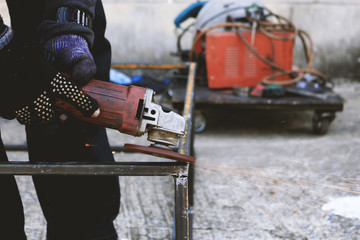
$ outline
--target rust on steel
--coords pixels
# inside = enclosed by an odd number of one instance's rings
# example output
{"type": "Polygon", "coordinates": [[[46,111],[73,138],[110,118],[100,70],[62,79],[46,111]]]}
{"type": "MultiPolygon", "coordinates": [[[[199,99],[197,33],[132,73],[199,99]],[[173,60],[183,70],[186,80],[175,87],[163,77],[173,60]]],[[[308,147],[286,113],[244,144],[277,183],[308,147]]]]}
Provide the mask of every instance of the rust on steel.
{"type": "Polygon", "coordinates": [[[183,115],[185,119],[186,123],[185,128],[185,133],[183,137],[181,139],[179,146],[179,153],[183,154],[190,155],[191,134],[192,124],[192,112],[194,105],[194,95],[195,81],[196,63],[190,63],[189,71],[188,75],[188,79],[184,103],[184,111],[183,115]]]}

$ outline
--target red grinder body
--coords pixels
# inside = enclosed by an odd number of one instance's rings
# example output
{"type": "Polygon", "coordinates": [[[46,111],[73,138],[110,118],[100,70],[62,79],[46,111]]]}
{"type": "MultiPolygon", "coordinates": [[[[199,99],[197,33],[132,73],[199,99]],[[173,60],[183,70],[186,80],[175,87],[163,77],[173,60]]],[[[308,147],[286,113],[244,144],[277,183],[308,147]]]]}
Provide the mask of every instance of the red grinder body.
{"type": "Polygon", "coordinates": [[[153,102],[154,92],[150,89],[134,86],[125,86],[96,80],[92,80],[81,90],[98,101],[100,110],[100,114],[97,118],[86,117],[76,108],[66,101],[59,99],[56,102],[56,106],[66,112],[68,112],[74,117],[80,120],[120,131],[120,132],[134,136],[141,136],[148,132],[148,140],[156,144],[150,147],[146,147],[134,145],[127,145],[127,149],[134,151],[158,156],[186,162],[195,162],[195,158],[193,157],[174,152],[169,148],[162,148],[164,147],[177,146],[180,139],[184,134],[185,128],[185,118],[174,112],[163,109],[163,107],[153,102]]]}
{"type": "Polygon", "coordinates": [[[70,112],[72,116],[80,120],[103,126],[109,128],[118,130],[123,133],[129,134],[135,136],[142,135],[138,132],[138,128],[143,106],[142,105],[145,96],[146,90],[145,88],[134,86],[124,86],[120,85],[97,80],[91,80],[87,85],[82,88],[82,90],[92,97],[97,100],[101,111],[100,115],[96,118],[86,117],[72,105],[63,100],[57,100],[56,105],[67,112],[70,112]]]}

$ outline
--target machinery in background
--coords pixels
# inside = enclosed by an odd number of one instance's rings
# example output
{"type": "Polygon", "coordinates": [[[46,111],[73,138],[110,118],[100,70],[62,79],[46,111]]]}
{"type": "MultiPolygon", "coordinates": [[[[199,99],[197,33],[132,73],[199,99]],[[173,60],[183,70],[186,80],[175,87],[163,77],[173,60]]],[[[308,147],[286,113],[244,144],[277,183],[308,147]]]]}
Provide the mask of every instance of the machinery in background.
{"type": "Polygon", "coordinates": [[[298,29],[286,18],[274,13],[268,9],[258,0],[235,1],[224,0],[199,2],[184,10],[175,21],[177,27],[189,17],[196,17],[195,22],[183,30],[178,39],[178,53],[184,60],[195,61],[199,63],[198,71],[199,85],[204,85],[211,89],[221,89],[237,87],[245,87],[252,88],[261,83],[265,85],[276,85],[289,86],[303,79],[306,73],[315,76],[320,85],[325,86],[326,80],[324,75],[317,71],[313,70],[312,66],[314,55],[314,49],[310,35],[306,32],[298,29]],[[301,69],[293,69],[293,50],[296,36],[300,38],[303,45],[307,63],[306,67],[301,69]],[[186,32],[193,28],[194,39],[190,50],[183,52],[181,45],[181,39],[186,32]],[[197,9],[197,15],[193,12],[197,9]]]}
{"type": "MultiPolygon", "coordinates": [[[[253,102],[257,99],[276,99],[283,98],[281,105],[286,105],[286,97],[291,96],[305,97],[323,101],[321,107],[326,106],[326,101],[333,97],[337,97],[332,91],[333,85],[329,83],[323,74],[313,69],[314,49],[311,37],[306,31],[297,29],[290,20],[271,11],[259,0],[212,0],[210,1],[199,1],[186,8],[175,20],[175,26],[181,30],[177,40],[177,56],[181,57],[181,61],[193,61],[197,63],[196,86],[208,89],[207,94],[217,94],[217,99],[220,99],[219,91],[225,91],[241,97],[241,105],[245,105],[247,101],[253,102]],[[295,39],[300,39],[302,44],[306,61],[303,68],[295,68],[293,64],[295,39]],[[184,50],[182,46],[183,37],[188,33],[192,34],[192,41],[190,49],[184,50]],[[185,27],[181,26],[190,18],[195,19],[185,27]]],[[[313,131],[319,133],[325,133],[330,123],[335,117],[335,113],[328,114],[326,110],[315,111],[316,113],[313,119],[313,131]]],[[[199,131],[204,130],[205,118],[201,117],[204,124],[199,124],[199,131]]],[[[337,109],[342,109],[343,100],[339,97],[338,101],[339,105],[337,109]]],[[[231,98],[231,104],[235,106],[236,100],[231,98]]]]}

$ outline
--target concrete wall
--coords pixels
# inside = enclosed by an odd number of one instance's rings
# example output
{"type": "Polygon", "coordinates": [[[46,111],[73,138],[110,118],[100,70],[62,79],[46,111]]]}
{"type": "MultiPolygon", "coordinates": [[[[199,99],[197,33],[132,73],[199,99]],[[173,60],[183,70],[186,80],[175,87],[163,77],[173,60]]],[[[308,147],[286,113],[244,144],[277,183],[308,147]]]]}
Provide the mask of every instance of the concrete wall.
{"type": "MultiPolygon", "coordinates": [[[[315,62],[314,67],[332,77],[360,78],[360,25],[357,18],[360,12],[360,0],[263,0],[264,4],[273,11],[292,20],[297,27],[311,33],[315,46],[315,62]]],[[[196,0],[103,0],[104,5],[108,20],[108,26],[106,34],[113,46],[113,62],[175,62],[179,59],[171,57],[170,52],[176,52],[176,33],[173,21],[178,14],[196,0]]],[[[295,64],[300,65],[304,62],[301,54],[296,54],[295,64]]],[[[0,0],[0,13],[6,12],[5,0],[0,0]]],[[[190,35],[183,43],[184,48],[188,48],[190,44],[190,35]]],[[[297,45],[295,53],[299,53],[300,49],[297,45]]]]}
{"type": "MultiPolygon", "coordinates": [[[[274,0],[272,1],[265,1],[272,10],[291,19],[298,28],[305,30],[310,34],[314,42],[315,50],[315,60],[314,67],[332,77],[337,77],[360,78],[360,26],[359,22],[360,4],[360,0],[311,0],[274,0]]],[[[299,62],[299,58],[295,58],[296,62],[299,62]]]]}

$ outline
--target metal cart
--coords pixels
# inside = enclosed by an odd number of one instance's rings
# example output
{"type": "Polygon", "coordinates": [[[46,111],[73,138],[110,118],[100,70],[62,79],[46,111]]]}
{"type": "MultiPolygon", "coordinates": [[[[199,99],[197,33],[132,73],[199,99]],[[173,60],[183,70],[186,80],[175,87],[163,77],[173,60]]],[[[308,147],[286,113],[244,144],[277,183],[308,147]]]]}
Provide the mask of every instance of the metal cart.
{"type": "MultiPolygon", "coordinates": [[[[344,107],[345,101],[342,97],[330,91],[325,99],[308,96],[301,96],[290,93],[283,97],[277,98],[262,98],[243,96],[234,95],[232,90],[213,90],[206,87],[197,86],[195,89],[195,101],[196,110],[227,109],[235,110],[240,109],[274,110],[293,111],[313,111],[312,126],[312,131],[317,134],[326,134],[331,123],[335,118],[337,112],[342,111],[344,107]]],[[[172,102],[175,108],[180,108],[184,102],[185,90],[182,84],[177,84],[171,89],[172,95],[172,102]]],[[[197,122],[195,131],[200,132],[204,130],[206,126],[206,119],[201,115],[194,120],[197,122]]]]}
{"type": "MultiPolygon", "coordinates": [[[[327,85],[326,76],[312,68],[314,57],[314,45],[309,33],[296,27],[290,20],[271,11],[261,3],[257,2],[250,4],[246,1],[212,1],[194,3],[180,13],[174,22],[180,32],[177,41],[177,55],[183,61],[196,61],[198,65],[196,77],[195,102],[197,110],[220,109],[255,109],[278,110],[313,110],[312,129],[314,133],[321,134],[326,133],[337,112],[343,110],[344,99],[332,91],[327,85]],[[286,94],[276,98],[260,97],[250,97],[249,93],[234,94],[234,88],[238,87],[242,92],[249,88],[255,88],[259,84],[270,86],[285,86],[286,94]],[[302,45],[306,62],[303,68],[293,68],[295,38],[299,38],[302,45]],[[182,39],[186,33],[192,34],[192,42],[190,48],[186,51],[182,46],[182,39]],[[193,22],[186,27],[179,26],[189,18],[194,18],[193,22]],[[300,87],[294,85],[300,82],[307,86],[300,87]]],[[[172,101],[174,106],[180,109],[184,99],[184,85],[180,82],[171,88],[172,101]]],[[[206,120],[203,115],[197,113],[196,126],[196,131],[200,132],[206,128],[206,120]]]]}

